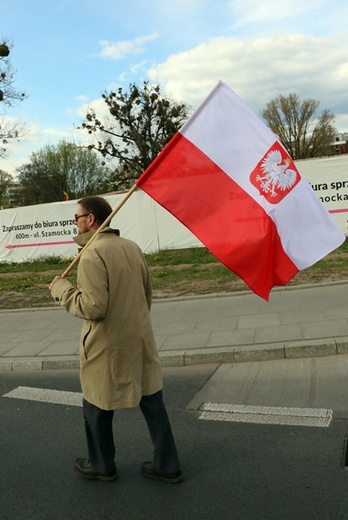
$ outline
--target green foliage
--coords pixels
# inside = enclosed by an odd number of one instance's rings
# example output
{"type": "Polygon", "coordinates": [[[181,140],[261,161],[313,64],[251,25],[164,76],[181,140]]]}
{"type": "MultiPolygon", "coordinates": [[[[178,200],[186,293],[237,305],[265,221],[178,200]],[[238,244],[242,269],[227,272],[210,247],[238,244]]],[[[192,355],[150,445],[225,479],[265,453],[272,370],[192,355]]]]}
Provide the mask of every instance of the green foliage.
{"type": "Polygon", "coordinates": [[[23,276],[14,278],[2,278],[0,282],[0,291],[14,291],[22,292],[26,290],[31,288],[36,287],[40,284],[45,283],[49,284],[48,277],[44,277],[28,273],[23,276]]]}
{"type": "MultiPolygon", "coordinates": [[[[166,297],[190,295],[197,295],[230,292],[248,289],[243,281],[219,262],[204,247],[180,250],[167,250],[146,256],[149,266],[154,292],[154,297],[166,297]]],[[[51,256],[21,263],[0,263],[0,309],[49,306],[55,305],[48,289],[50,283],[55,275],[61,275],[70,264],[72,259],[62,259],[56,256],[51,256]]],[[[293,285],[326,282],[348,279],[348,240],[342,246],[311,267],[297,274],[289,284],[293,285]]],[[[71,283],[76,284],[77,269],[73,269],[69,276],[71,283]]]]}
{"type": "Polygon", "coordinates": [[[211,280],[217,280],[224,279],[230,281],[237,276],[220,263],[215,263],[213,264],[207,264],[202,266],[198,265],[186,265],[188,264],[181,265],[180,269],[171,268],[175,265],[174,264],[151,269],[151,277],[154,288],[158,288],[181,282],[189,282],[211,280]]]}
{"type": "Polygon", "coordinates": [[[156,253],[145,255],[149,266],[154,266],[158,265],[165,266],[169,265],[192,264],[196,264],[217,263],[218,261],[215,256],[203,247],[198,247],[196,248],[192,248],[172,250],[162,250],[156,253]]]}
{"type": "Polygon", "coordinates": [[[335,273],[344,272],[348,270],[348,260],[347,256],[348,250],[348,239],[346,239],[344,243],[338,248],[327,256],[316,263],[312,266],[310,268],[313,273],[320,273],[320,275],[327,273],[335,273]]]}
{"type": "Polygon", "coordinates": [[[14,263],[0,262],[0,273],[8,273],[39,272],[48,270],[52,270],[61,269],[63,270],[70,265],[72,259],[64,259],[59,256],[51,255],[53,256],[43,256],[35,260],[32,260],[19,263],[14,263]]]}
{"type": "Polygon", "coordinates": [[[347,237],[345,241],[338,250],[339,251],[347,253],[348,251],[348,239],[347,237]]]}
{"type": "Polygon", "coordinates": [[[13,181],[13,177],[9,174],[3,170],[0,169],[0,207],[8,207],[9,205],[9,189],[13,181]]]}
{"type": "Polygon", "coordinates": [[[56,145],[46,145],[37,152],[31,154],[29,162],[18,169],[18,180],[19,184],[18,195],[20,205],[38,204],[59,201],[63,200],[63,192],[68,193],[70,199],[75,199],[108,191],[110,173],[107,168],[103,165],[94,151],[80,147],[71,142],[63,140],[56,145]]]}
{"type": "Polygon", "coordinates": [[[111,117],[104,121],[100,119],[93,109],[89,111],[81,127],[96,138],[96,143],[89,146],[105,156],[114,159],[118,162],[114,174],[114,185],[116,189],[128,189],[151,163],[171,138],[188,118],[189,110],[187,105],[173,101],[165,97],[159,84],[151,85],[145,80],[140,88],[134,83],[129,85],[129,92],[125,92],[120,87],[117,92],[104,93],[102,97],[106,104],[111,117]]]}

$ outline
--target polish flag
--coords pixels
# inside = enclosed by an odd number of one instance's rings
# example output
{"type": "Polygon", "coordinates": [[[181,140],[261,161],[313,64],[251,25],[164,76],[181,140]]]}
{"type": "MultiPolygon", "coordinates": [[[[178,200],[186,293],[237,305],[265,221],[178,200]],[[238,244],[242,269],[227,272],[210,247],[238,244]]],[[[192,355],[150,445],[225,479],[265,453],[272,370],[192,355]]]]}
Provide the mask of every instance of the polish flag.
{"type": "Polygon", "coordinates": [[[309,184],[300,174],[286,150],[271,131],[255,114],[227,85],[220,81],[211,93],[136,182],[137,185],[184,224],[223,264],[242,278],[252,291],[267,300],[272,287],[288,283],[298,272],[312,265],[343,243],[345,237],[309,184]]]}

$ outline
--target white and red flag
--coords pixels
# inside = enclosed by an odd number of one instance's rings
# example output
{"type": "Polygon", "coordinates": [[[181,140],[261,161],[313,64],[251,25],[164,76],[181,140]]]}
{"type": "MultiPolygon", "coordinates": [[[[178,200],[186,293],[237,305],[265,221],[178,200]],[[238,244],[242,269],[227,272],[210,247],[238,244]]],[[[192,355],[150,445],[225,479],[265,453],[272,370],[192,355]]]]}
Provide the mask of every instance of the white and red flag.
{"type": "Polygon", "coordinates": [[[224,265],[240,276],[255,293],[267,300],[273,286],[286,284],[299,271],[312,265],[343,243],[345,236],[316,195],[310,185],[300,174],[286,150],[271,131],[240,98],[227,85],[220,81],[210,94],[137,181],[137,185],[184,224],[224,265]]]}

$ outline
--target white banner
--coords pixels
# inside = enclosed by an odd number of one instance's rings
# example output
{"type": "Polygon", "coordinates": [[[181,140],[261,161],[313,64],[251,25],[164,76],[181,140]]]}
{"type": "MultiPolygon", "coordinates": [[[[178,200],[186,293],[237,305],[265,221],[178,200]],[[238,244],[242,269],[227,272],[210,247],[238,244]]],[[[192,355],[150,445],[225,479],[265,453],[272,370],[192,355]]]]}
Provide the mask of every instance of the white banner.
{"type": "Polygon", "coordinates": [[[300,161],[296,161],[296,165],[301,174],[309,181],[317,195],[326,207],[336,222],[346,235],[348,235],[348,154],[320,159],[313,159],[300,161]]]}
{"type": "MultiPolygon", "coordinates": [[[[72,238],[78,233],[73,219],[77,209],[77,200],[0,210],[0,262],[19,262],[36,259],[41,256],[59,256],[63,258],[73,258],[77,252],[77,246],[72,238]]],[[[112,227],[120,229],[121,235],[136,242],[145,253],[153,253],[163,249],[175,249],[202,246],[201,242],[182,224],[146,194],[140,190],[134,193],[115,216],[111,223],[112,227]]],[[[348,154],[331,158],[296,161],[299,171],[310,183],[315,191],[344,233],[348,234],[348,154]]],[[[112,208],[116,207],[126,194],[105,195],[112,208]]]]}
{"type": "MultiPolygon", "coordinates": [[[[74,216],[77,210],[77,200],[8,209],[0,211],[0,262],[20,262],[35,259],[41,256],[59,256],[65,258],[73,258],[77,252],[77,246],[73,239],[77,232],[77,228],[74,222],[74,216]]],[[[144,253],[152,253],[162,249],[168,249],[194,247],[202,245],[191,232],[181,224],[170,214],[140,190],[132,195],[112,220],[111,226],[120,230],[121,235],[134,241],[140,246],[144,253]]],[[[116,195],[105,195],[112,208],[116,207],[124,197],[124,192],[116,195]]]]}

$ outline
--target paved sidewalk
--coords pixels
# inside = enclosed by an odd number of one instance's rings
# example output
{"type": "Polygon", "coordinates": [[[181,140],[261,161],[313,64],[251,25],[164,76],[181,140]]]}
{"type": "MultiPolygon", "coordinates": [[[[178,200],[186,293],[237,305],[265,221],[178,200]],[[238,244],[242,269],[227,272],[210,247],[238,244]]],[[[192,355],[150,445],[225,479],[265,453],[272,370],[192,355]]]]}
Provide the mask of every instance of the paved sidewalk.
{"type": "MultiPolygon", "coordinates": [[[[272,291],[269,303],[250,292],[245,292],[155,301],[152,308],[152,316],[155,334],[163,366],[178,366],[208,363],[262,361],[343,354],[348,353],[348,281],[329,284],[280,288],[272,291]]],[[[78,345],[82,321],[70,316],[62,308],[53,308],[0,311],[0,371],[41,370],[79,368],[78,345]]]]}

